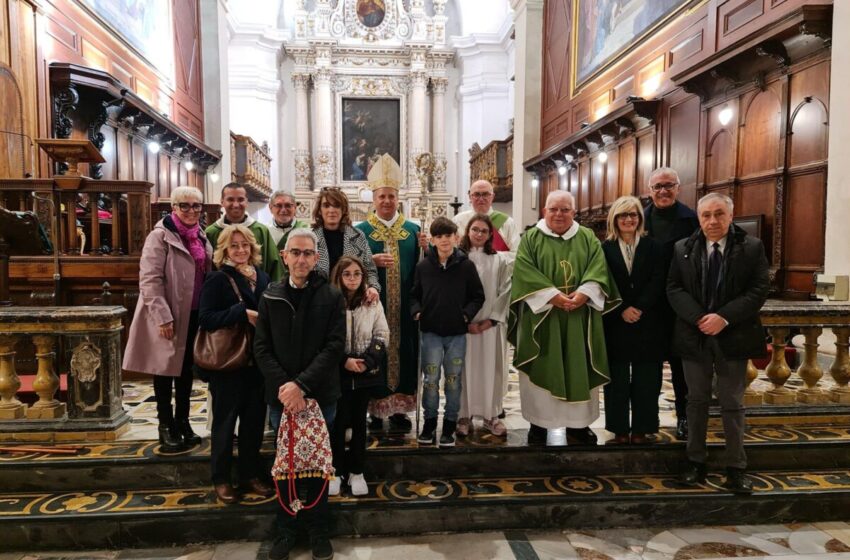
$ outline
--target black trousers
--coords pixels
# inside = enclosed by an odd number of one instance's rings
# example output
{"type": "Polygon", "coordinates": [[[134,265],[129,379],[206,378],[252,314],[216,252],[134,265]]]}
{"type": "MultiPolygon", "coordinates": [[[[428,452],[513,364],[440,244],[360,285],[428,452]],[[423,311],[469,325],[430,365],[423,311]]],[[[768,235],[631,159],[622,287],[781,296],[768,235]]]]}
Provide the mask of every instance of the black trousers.
{"type": "Polygon", "coordinates": [[[193,380],[193,348],[198,329],[198,311],[192,311],[190,315],[186,348],[180,376],[176,377],[161,375],[154,376],[154,391],[157,407],[157,416],[160,423],[171,423],[174,419],[181,420],[188,419],[190,410],[190,398],[193,380]],[[174,387],[175,409],[172,409],[172,386],[174,387]]]}
{"type": "Polygon", "coordinates": [[[337,476],[346,475],[351,473],[362,474],[364,470],[367,435],[367,422],[366,413],[371,394],[369,389],[356,389],[352,391],[344,391],[337,403],[337,410],[330,436],[333,456],[333,463],[337,476]],[[345,433],[348,428],[352,428],[352,435],[347,455],[345,449],[345,433]]]}
{"type": "Polygon", "coordinates": [[[671,371],[671,379],[674,391],[675,403],[675,407],[677,419],[684,419],[687,417],[688,387],[685,376],[683,364],[681,358],[671,356],[668,361],[671,371]]]}
{"type": "MultiPolygon", "coordinates": [[[[299,511],[296,516],[292,516],[282,509],[277,514],[277,528],[281,533],[295,536],[300,525],[307,532],[311,542],[328,537],[328,492],[323,479],[314,477],[295,479],[297,498],[305,505],[311,504],[318,494],[322,491],[322,496],[313,508],[299,511]]],[[[283,480],[275,481],[278,486],[280,497],[287,505],[292,501],[293,497],[289,495],[287,481],[283,480]]]]}
{"type": "Polygon", "coordinates": [[[210,372],[209,388],[212,396],[212,409],[213,419],[211,435],[211,474],[214,485],[231,481],[233,454],[233,436],[237,419],[239,420],[238,439],[238,451],[239,455],[238,470],[240,480],[244,481],[260,476],[260,449],[263,437],[266,406],[264,399],[264,379],[257,368],[252,367],[234,372],[210,372]]]}
{"type": "Polygon", "coordinates": [[[605,429],[619,435],[656,433],[659,427],[659,411],[658,402],[662,381],[662,362],[625,362],[611,361],[609,365],[611,380],[604,388],[605,410],[605,429]],[[628,415],[631,408],[631,423],[628,415]]]}

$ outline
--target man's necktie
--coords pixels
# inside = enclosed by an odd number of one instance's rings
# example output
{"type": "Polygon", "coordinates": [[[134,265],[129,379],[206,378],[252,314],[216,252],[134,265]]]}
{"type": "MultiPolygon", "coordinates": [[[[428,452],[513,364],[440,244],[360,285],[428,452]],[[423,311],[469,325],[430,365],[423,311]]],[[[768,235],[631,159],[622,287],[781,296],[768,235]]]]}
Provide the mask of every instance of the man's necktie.
{"type": "Polygon", "coordinates": [[[718,286],[722,263],[722,255],[719,244],[715,241],[712,245],[712,252],[709,258],[707,284],[707,295],[708,311],[716,311],[716,302],[718,291],[718,286]]]}

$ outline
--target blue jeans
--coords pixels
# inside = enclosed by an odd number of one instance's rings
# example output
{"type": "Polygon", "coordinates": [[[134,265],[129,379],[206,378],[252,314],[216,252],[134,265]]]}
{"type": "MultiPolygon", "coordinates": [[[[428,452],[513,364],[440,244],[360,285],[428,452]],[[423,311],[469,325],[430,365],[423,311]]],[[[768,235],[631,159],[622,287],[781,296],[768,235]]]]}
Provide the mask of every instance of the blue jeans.
{"type": "MultiPolygon", "coordinates": [[[[275,433],[275,440],[276,440],[282,418],[283,410],[283,405],[279,402],[268,406],[269,416],[269,420],[275,433]]],[[[336,413],[336,402],[324,407],[320,407],[323,417],[325,419],[329,432],[333,425],[336,413]]]]}
{"type": "Polygon", "coordinates": [[[439,403],[439,386],[441,371],[445,371],[444,390],[446,398],[444,409],[444,421],[457,422],[460,403],[466,348],[466,335],[447,336],[443,337],[432,333],[422,332],[421,337],[421,363],[423,379],[423,388],[422,403],[425,419],[436,419],[438,415],[439,403]]]}

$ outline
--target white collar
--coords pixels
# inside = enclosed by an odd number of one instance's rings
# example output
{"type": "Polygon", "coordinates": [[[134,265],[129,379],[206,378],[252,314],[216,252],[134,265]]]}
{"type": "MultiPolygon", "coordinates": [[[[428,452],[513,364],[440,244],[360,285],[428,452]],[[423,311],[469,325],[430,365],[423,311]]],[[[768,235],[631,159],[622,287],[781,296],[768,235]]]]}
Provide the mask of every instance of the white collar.
{"type": "MultiPolygon", "coordinates": [[[[719,244],[719,248],[722,254],[724,253],[726,244],[727,244],[728,234],[715,242],[719,244]]],[[[710,256],[712,251],[712,246],[714,242],[712,242],[706,239],[706,254],[710,256]]]]}
{"type": "MultiPolygon", "coordinates": [[[[245,215],[245,219],[237,225],[242,225],[246,227],[250,227],[255,221],[247,212],[245,215]]],[[[223,215],[214,223],[223,229],[232,223],[225,222],[225,215],[223,215]]]]}
{"type": "Polygon", "coordinates": [[[568,240],[575,236],[578,233],[580,226],[578,222],[574,221],[571,227],[563,234],[559,235],[553,232],[546,224],[544,219],[540,219],[535,226],[545,234],[552,237],[559,237],[565,240],[568,240]]]}
{"type": "Polygon", "coordinates": [[[285,232],[292,229],[295,225],[297,220],[298,219],[294,218],[293,219],[288,226],[280,226],[273,218],[272,221],[272,227],[278,230],[285,232]]]}
{"type": "Polygon", "coordinates": [[[377,220],[384,224],[386,227],[391,228],[399,218],[399,214],[397,210],[396,212],[390,220],[385,220],[375,213],[377,220]]]}
{"type": "Polygon", "coordinates": [[[309,284],[309,280],[305,282],[305,284],[301,287],[300,288],[296,285],[294,283],[292,280],[291,276],[287,277],[289,285],[289,286],[293,288],[293,289],[302,289],[306,288],[309,284]]]}

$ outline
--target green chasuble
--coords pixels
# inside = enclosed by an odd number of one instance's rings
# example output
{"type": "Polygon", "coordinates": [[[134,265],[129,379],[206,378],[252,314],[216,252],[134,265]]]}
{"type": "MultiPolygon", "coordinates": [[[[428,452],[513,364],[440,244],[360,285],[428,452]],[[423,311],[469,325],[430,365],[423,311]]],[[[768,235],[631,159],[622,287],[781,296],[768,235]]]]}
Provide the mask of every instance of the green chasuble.
{"type": "Polygon", "coordinates": [[[532,383],[546,390],[555,398],[572,402],[589,401],[591,389],[605,384],[610,380],[603,328],[602,314],[586,304],[577,310],[569,312],[552,307],[539,313],[533,313],[525,299],[534,294],[553,287],[567,295],[586,282],[596,282],[606,296],[604,312],[610,311],[621,303],[617,287],[609,273],[600,243],[591,230],[580,226],[578,232],[568,240],[548,235],[535,226],[523,236],[517,252],[512,281],[511,304],[508,323],[508,339],[516,348],[513,364],[520,371],[526,374],[532,383]]]}
{"type": "MultiPolygon", "coordinates": [[[[262,261],[260,266],[269,276],[271,281],[277,281],[282,277],[284,269],[275,244],[267,227],[259,222],[254,220],[249,215],[247,224],[243,222],[254,235],[258,244],[261,246],[261,257],[262,261]]],[[[219,235],[228,224],[224,223],[223,218],[221,218],[206,228],[205,233],[213,248],[215,249],[219,235]]]]}
{"type": "MultiPolygon", "coordinates": [[[[413,283],[415,267],[420,257],[420,249],[418,243],[419,226],[405,219],[403,215],[399,213],[392,227],[388,227],[376,217],[374,213],[370,213],[366,221],[356,225],[366,236],[372,253],[391,253],[398,265],[394,267],[377,269],[381,291],[380,295],[390,330],[390,338],[388,352],[388,392],[374,395],[382,399],[394,393],[413,396],[416,392],[418,371],[418,333],[417,326],[410,316],[410,293],[413,283]]],[[[381,416],[414,410],[399,410],[397,406],[390,405],[381,416]]],[[[416,403],[410,402],[405,408],[416,403]]]]}

